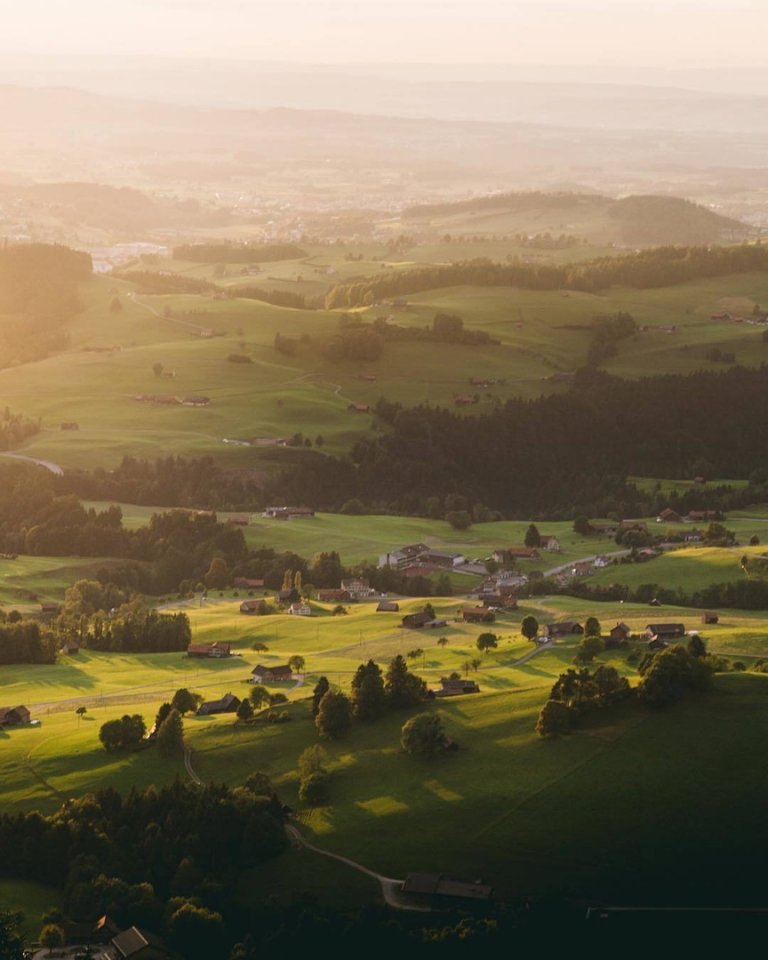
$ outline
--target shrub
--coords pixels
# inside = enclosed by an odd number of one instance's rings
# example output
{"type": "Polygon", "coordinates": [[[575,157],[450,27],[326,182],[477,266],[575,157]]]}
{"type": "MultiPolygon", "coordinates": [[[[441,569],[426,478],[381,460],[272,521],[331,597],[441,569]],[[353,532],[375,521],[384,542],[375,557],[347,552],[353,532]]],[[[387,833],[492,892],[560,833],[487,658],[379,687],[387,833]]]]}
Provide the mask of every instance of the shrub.
{"type": "Polygon", "coordinates": [[[298,794],[300,801],[310,806],[317,806],[326,805],[329,800],[329,792],[328,788],[329,778],[325,772],[316,772],[303,777],[300,783],[298,794]]]}

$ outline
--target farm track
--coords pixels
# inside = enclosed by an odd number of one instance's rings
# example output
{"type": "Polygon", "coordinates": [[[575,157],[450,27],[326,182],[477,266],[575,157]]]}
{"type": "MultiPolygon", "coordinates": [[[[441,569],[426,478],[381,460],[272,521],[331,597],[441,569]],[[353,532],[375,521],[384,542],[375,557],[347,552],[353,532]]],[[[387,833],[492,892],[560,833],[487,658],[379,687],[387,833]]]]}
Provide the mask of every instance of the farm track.
{"type": "Polygon", "coordinates": [[[63,476],[64,472],[63,468],[59,465],[51,461],[31,457],[21,454],[10,452],[2,452],[0,456],[34,464],[43,468],[57,476],[63,476]]]}

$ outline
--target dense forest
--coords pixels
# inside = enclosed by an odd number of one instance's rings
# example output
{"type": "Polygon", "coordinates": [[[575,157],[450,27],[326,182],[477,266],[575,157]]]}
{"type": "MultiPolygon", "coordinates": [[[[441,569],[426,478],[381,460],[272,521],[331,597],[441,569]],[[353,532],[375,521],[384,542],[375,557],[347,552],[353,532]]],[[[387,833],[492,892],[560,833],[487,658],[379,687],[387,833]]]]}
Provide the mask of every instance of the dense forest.
{"type": "Polygon", "coordinates": [[[738,497],[750,497],[744,503],[765,499],[763,472],[768,448],[768,426],[757,415],[768,387],[768,367],[754,369],[735,368],[721,373],[702,372],[625,381],[591,369],[578,372],[570,392],[529,401],[514,399],[487,415],[467,417],[427,405],[409,409],[380,400],[375,412],[388,430],[356,444],[349,459],[332,459],[310,451],[285,471],[269,492],[290,502],[337,508],[352,498],[393,512],[438,515],[446,496],[460,499],[466,507],[481,504],[511,518],[539,517],[560,520],[578,515],[649,515],[660,499],[626,484],[629,475],[689,478],[700,475],[755,479],[752,490],[727,493],[723,501],[705,489],[695,490],[687,499],[715,508],[728,508],[738,497]]]}
{"type": "Polygon", "coordinates": [[[768,249],[757,244],[727,247],[659,247],[630,254],[562,265],[536,265],[518,261],[503,265],[483,258],[378,275],[352,283],[335,285],[328,293],[325,304],[328,309],[357,307],[374,304],[390,297],[397,298],[422,291],[460,285],[485,286],[510,286],[536,290],[572,290],[593,293],[618,285],[642,289],[669,286],[699,279],[768,269],[768,249]]]}
{"type": "Polygon", "coordinates": [[[0,331],[0,367],[44,357],[54,351],[64,349],[70,341],[65,322],[83,309],[77,286],[92,275],[91,255],[58,245],[28,244],[0,247],[0,314],[5,314],[0,331]]]}

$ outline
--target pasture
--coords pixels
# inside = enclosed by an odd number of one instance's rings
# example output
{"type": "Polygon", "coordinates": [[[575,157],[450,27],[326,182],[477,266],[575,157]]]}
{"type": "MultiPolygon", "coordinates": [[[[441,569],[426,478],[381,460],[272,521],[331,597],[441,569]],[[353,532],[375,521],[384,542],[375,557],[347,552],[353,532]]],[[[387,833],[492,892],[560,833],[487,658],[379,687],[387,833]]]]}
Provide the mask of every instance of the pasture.
{"type": "MultiPolygon", "coordinates": [[[[715,345],[749,366],[768,360],[760,326],[711,319],[713,313],[736,307],[748,316],[754,304],[768,303],[768,279],[762,274],[747,274],[643,291],[614,288],[599,295],[506,288],[453,287],[411,295],[406,308],[395,312],[395,321],[404,326],[428,327],[437,312],[459,313],[467,329],[484,331],[501,342],[498,346],[462,347],[445,343],[389,341],[377,362],[329,361],[322,348],[338,331],[340,312],[291,309],[243,299],[215,299],[208,295],[137,295],[126,281],[96,276],[83,288],[86,310],[69,323],[70,347],[63,353],[2,371],[3,395],[12,408],[42,419],[44,430],[26,443],[23,452],[72,467],[111,466],[125,455],[156,457],[170,452],[187,455],[212,454],[227,464],[258,464],[270,447],[226,445],[225,440],[261,440],[267,443],[301,433],[313,442],[322,435],[326,452],[346,452],[354,441],[381,428],[372,415],[349,412],[349,403],[374,405],[381,397],[411,405],[425,402],[453,407],[455,397],[477,394],[477,404],[461,409],[466,416],[489,410],[512,396],[534,397],[566,388],[551,375],[574,370],[585,362],[593,317],[626,310],[642,328],[603,365],[608,372],[629,378],[723,367],[705,356],[715,345]],[[206,407],[141,403],[131,398],[148,394],[177,396],[204,395],[211,400],[206,407]],[[289,357],[274,350],[276,333],[297,339],[298,353],[289,357]],[[63,420],[78,422],[80,430],[63,433],[58,427],[63,420]],[[226,362],[232,353],[246,354],[251,363],[226,362]],[[116,294],[124,308],[117,313],[109,308],[116,294]],[[475,387],[472,379],[498,382],[475,387]],[[160,377],[152,373],[155,363],[163,365],[160,377]]],[[[334,255],[326,251],[315,256],[326,287],[344,274],[325,260],[334,255]]],[[[378,261],[345,263],[363,274],[381,266],[378,261]]],[[[354,311],[367,321],[388,312],[382,307],[354,311]]],[[[268,264],[270,274],[286,266],[268,264]]],[[[191,265],[169,263],[182,272],[191,265]]]]}

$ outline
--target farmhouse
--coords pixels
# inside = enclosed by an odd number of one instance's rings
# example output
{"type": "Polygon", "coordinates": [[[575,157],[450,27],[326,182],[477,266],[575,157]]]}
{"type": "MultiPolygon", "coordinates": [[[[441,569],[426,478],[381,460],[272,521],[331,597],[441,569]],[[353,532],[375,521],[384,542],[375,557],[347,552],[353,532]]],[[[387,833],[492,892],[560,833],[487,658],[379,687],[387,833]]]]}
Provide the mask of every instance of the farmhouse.
{"type": "Polygon", "coordinates": [[[512,610],[517,609],[518,605],[517,599],[513,594],[499,592],[497,593],[483,593],[480,598],[485,608],[503,608],[507,610],[512,610]]]}
{"type": "Polygon", "coordinates": [[[608,537],[614,537],[618,529],[618,524],[610,522],[608,523],[593,523],[591,526],[595,533],[608,537]]]}
{"type": "Polygon", "coordinates": [[[684,519],[685,522],[693,522],[712,521],[718,519],[718,512],[713,510],[709,510],[705,511],[689,511],[689,512],[684,519]]]}
{"type": "Polygon", "coordinates": [[[218,641],[209,644],[205,643],[190,644],[187,649],[187,656],[197,658],[223,658],[231,656],[231,643],[218,641]]]}
{"type": "MultiPolygon", "coordinates": [[[[497,559],[496,553],[506,554],[507,560],[523,559],[526,560],[540,560],[540,555],[537,548],[521,547],[514,547],[506,550],[498,551],[494,554],[494,559],[497,559]]],[[[507,562],[506,560],[497,562],[507,562]]]]}
{"type": "Polygon", "coordinates": [[[647,522],[640,520],[622,520],[619,525],[619,529],[625,532],[632,531],[646,533],[648,532],[647,522]]]}
{"type": "Polygon", "coordinates": [[[260,612],[267,605],[263,599],[250,599],[242,602],[239,609],[242,614],[255,614],[260,612]]]}
{"type": "Polygon", "coordinates": [[[16,707],[4,707],[0,708],[0,726],[9,726],[22,724],[30,722],[30,711],[23,704],[16,707]]]}
{"type": "Polygon", "coordinates": [[[41,613],[45,615],[56,615],[59,613],[60,607],[58,603],[52,602],[44,602],[40,604],[41,613]]]}
{"type": "Polygon", "coordinates": [[[376,592],[370,585],[368,581],[360,578],[352,578],[341,581],[341,590],[346,592],[349,596],[349,599],[353,601],[365,600],[375,596],[376,592]]]}
{"type": "Polygon", "coordinates": [[[116,960],[165,960],[169,955],[162,945],[161,941],[153,935],[134,926],[120,933],[112,939],[111,944],[116,960]]]}
{"type": "Polygon", "coordinates": [[[293,588],[279,590],[275,596],[276,603],[290,603],[295,602],[293,598],[297,596],[293,588]]]}
{"type": "Polygon", "coordinates": [[[79,644],[75,641],[65,641],[61,647],[59,652],[68,655],[75,655],[79,654],[80,649],[79,644]]]}
{"type": "Polygon", "coordinates": [[[269,667],[257,665],[251,672],[255,682],[259,683],[276,682],[284,682],[293,679],[293,669],[288,665],[284,665],[269,667]]]}
{"type": "Polygon", "coordinates": [[[264,579],[257,579],[242,577],[236,577],[233,582],[233,586],[236,588],[251,589],[259,589],[264,587],[265,583],[264,579]]]}
{"type": "Polygon", "coordinates": [[[575,621],[562,621],[562,622],[551,624],[546,627],[547,635],[551,638],[566,636],[579,635],[584,634],[584,629],[582,625],[575,621]]]}
{"type": "Polygon", "coordinates": [[[423,612],[419,612],[406,615],[402,618],[402,627],[412,629],[422,628],[427,624],[432,622],[433,618],[429,613],[423,612]]]}
{"type": "Polygon", "coordinates": [[[290,615],[301,616],[312,616],[312,610],[310,604],[304,600],[299,601],[291,604],[288,611],[290,615]]]}
{"type": "Polygon", "coordinates": [[[424,553],[429,552],[429,548],[426,544],[420,543],[403,546],[396,550],[380,555],[378,561],[378,568],[390,566],[402,567],[416,560],[424,553]]]}
{"type": "Polygon", "coordinates": [[[315,514],[313,509],[307,507],[287,506],[267,506],[262,514],[264,518],[272,519],[287,520],[301,518],[314,517],[315,514]]]}
{"type": "Polygon", "coordinates": [[[230,692],[224,695],[221,699],[213,701],[208,701],[201,704],[197,711],[197,715],[202,716],[224,713],[231,713],[236,712],[242,701],[230,692]]]}
{"type": "Polygon", "coordinates": [[[670,508],[666,508],[657,516],[657,522],[661,522],[678,524],[683,522],[682,516],[678,513],[670,508]]]}
{"type": "Polygon", "coordinates": [[[559,540],[556,536],[550,535],[540,535],[540,547],[549,552],[553,552],[557,553],[561,552],[561,545],[559,540]]]}
{"type": "Polygon", "coordinates": [[[463,621],[469,623],[479,623],[486,622],[491,616],[490,612],[486,607],[482,606],[481,607],[463,608],[461,612],[463,621]]]}
{"type": "Polygon", "coordinates": [[[609,638],[615,642],[622,642],[628,640],[631,634],[631,629],[625,622],[618,622],[609,632],[609,638]]]}
{"type": "Polygon", "coordinates": [[[377,604],[376,612],[399,612],[399,604],[395,601],[382,600],[377,604]]]}
{"type": "Polygon", "coordinates": [[[350,602],[351,598],[348,592],[342,589],[321,589],[317,591],[317,598],[320,602],[327,603],[345,603],[350,602]]]}
{"type": "Polygon", "coordinates": [[[701,620],[703,624],[717,624],[719,621],[719,615],[714,612],[705,612],[702,616],[701,620]]]}
{"type": "Polygon", "coordinates": [[[464,554],[449,552],[429,550],[421,555],[419,559],[421,563],[447,568],[458,566],[465,562],[464,554]]]}
{"type": "Polygon", "coordinates": [[[227,521],[228,524],[238,526],[249,526],[249,521],[248,517],[242,516],[234,516],[228,518],[227,521]]]}
{"type": "Polygon", "coordinates": [[[441,874],[412,873],[407,875],[401,889],[403,893],[427,898],[475,901],[487,901],[491,899],[492,890],[490,886],[475,882],[452,879],[441,874]]]}
{"type": "Polygon", "coordinates": [[[356,413],[367,413],[370,411],[370,407],[368,404],[354,403],[350,403],[347,408],[348,411],[356,413]]]}
{"type": "Polygon", "coordinates": [[[595,565],[591,560],[577,561],[570,569],[570,575],[574,577],[581,576],[587,576],[592,573],[595,565]]]}
{"type": "Polygon", "coordinates": [[[659,623],[655,624],[647,624],[645,634],[649,640],[660,640],[664,641],[679,638],[685,635],[685,626],[681,623],[659,623]]]}
{"type": "Polygon", "coordinates": [[[458,678],[440,678],[441,689],[434,691],[434,696],[439,698],[480,692],[480,688],[474,680],[458,678]]]}

